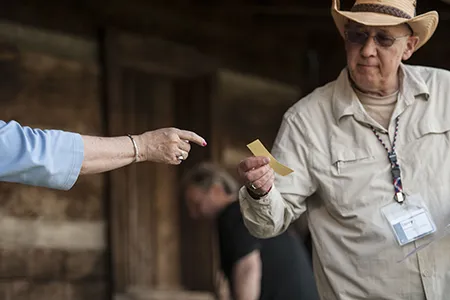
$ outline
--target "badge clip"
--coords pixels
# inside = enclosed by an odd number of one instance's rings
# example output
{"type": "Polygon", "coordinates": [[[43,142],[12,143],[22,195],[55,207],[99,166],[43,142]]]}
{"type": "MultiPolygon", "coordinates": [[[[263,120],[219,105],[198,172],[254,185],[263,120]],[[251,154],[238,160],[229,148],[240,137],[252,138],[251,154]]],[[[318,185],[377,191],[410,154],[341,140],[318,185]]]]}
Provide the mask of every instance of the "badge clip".
{"type": "Polygon", "coordinates": [[[395,194],[395,199],[398,203],[402,204],[404,201],[404,194],[401,192],[399,192],[395,194]]]}

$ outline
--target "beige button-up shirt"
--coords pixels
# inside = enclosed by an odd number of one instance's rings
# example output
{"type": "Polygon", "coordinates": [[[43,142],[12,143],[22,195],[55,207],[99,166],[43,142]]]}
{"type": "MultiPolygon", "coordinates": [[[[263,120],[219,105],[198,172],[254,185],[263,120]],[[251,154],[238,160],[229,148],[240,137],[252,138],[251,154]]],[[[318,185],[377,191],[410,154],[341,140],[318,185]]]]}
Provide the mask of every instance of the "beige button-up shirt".
{"type": "Polygon", "coordinates": [[[450,72],[432,68],[401,65],[402,83],[397,104],[387,131],[380,127],[364,110],[350,84],[347,71],[343,70],[338,79],[318,89],[297,103],[286,112],[272,151],[273,156],[295,171],[286,177],[276,176],[275,184],[268,195],[259,200],[252,199],[243,187],[240,191],[240,202],[246,225],[252,234],[259,237],[270,237],[281,233],[303,212],[307,213],[308,223],[313,239],[313,262],[319,292],[322,300],[349,299],[427,300],[450,299],[450,236],[432,244],[401,263],[397,262],[413,249],[429,241],[432,235],[400,247],[380,209],[395,201],[390,165],[386,150],[371,130],[370,125],[380,130],[380,135],[389,148],[394,137],[396,116],[400,116],[396,148],[401,170],[404,191],[408,195],[420,194],[428,208],[438,230],[450,223],[450,72]]]}

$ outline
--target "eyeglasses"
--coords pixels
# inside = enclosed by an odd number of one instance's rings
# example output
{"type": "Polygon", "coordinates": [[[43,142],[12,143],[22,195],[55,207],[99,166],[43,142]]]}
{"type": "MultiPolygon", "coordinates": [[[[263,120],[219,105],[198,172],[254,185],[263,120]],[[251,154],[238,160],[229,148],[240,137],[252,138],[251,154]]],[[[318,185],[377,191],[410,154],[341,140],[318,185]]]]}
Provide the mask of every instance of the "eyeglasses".
{"type": "MultiPolygon", "coordinates": [[[[374,40],[376,44],[382,47],[386,48],[390,47],[394,44],[396,40],[411,36],[409,34],[404,36],[394,37],[389,35],[382,32],[377,32],[373,37],[374,40]]],[[[345,33],[346,40],[350,41],[349,42],[361,45],[365,45],[367,41],[371,36],[371,35],[365,32],[356,30],[346,30],[345,33]]]]}

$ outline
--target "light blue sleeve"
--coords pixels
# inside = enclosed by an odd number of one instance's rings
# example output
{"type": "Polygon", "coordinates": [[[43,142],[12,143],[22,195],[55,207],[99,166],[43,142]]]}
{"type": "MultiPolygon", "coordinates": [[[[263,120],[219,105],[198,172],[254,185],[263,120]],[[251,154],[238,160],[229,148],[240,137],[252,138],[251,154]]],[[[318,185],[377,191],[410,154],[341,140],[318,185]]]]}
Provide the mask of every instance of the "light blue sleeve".
{"type": "Polygon", "coordinates": [[[18,123],[14,121],[6,122],[0,120],[0,181],[12,182],[45,187],[63,190],[69,190],[75,183],[79,175],[84,157],[84,145],[81,135],[59,130],[46,130],[34,129],[27,127],[23,127],[18,123]]]}

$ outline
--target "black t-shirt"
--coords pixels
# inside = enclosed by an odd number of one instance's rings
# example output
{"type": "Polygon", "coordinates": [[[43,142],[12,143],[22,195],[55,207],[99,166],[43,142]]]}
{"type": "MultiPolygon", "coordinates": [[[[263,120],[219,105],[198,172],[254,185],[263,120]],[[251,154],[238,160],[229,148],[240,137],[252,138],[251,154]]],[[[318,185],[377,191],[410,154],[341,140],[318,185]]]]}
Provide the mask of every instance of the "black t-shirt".
{"type": "Polygon", "coordinates": [[[262,263],[261,295],[259,300],[319,300],[311,266],[306,249],[299,239],[287,231],[276,237],[268,239],[258,239],[250,234],[244,224],[240,210],[239,203],[236,201],[225,208],[221,213],[218,219],[218,223],[219,243],[222,269],[232,286],[232,271],[233,267],[238,260],[255,250],[259,250],[262,263]]]}

